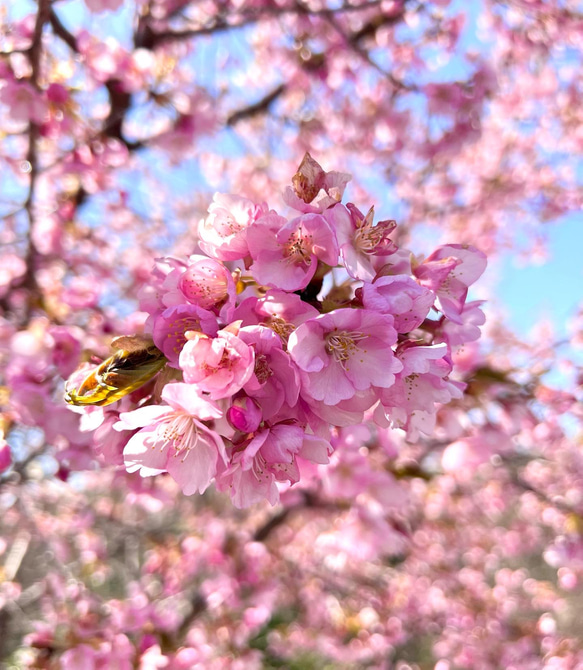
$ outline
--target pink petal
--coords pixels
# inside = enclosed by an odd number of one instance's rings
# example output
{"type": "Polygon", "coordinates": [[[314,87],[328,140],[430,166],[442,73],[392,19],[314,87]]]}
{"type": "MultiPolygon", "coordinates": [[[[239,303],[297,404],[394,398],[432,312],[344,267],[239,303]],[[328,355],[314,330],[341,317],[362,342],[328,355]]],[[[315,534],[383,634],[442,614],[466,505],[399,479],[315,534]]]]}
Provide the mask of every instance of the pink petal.
{"type": "Polygon", "coordinates": [[[166,464],[168,457],[168,452],[159,448],[154,441],[155,429],[145,428],[130,438],[123,452],[125,465],[128,472],[135,472],[139,469],[141,477],[146,477],[156,475],[167,471],[166,464]]]}
{"type": "Polygon", "coordinates": [[[189,383],[175,383],[167,384],[162,391],[162,398],[168,402],[172,407],[183,410],[189,414],[202,420],[208,420],[220,418],[223,413],[216,403],[207,400],[198,395],[194,386],[189,383]]]}
{"type": "Polygon", "coordinates": [[[173,478],[180,486],[184,495],[191,495],[198,491],[201,494],[207,489],[216,473],[217,467],[217,449],[215,444],[200,436],[194,447],[190,450],[178,452],[168,459],[168,471],[173,478]]]}
{"type": "Polygon", "coordinates": [[[162,416],[172,412],[172,407],[165,405],[149,405],[151,406],[142,407],[129,412],[120,413],[118,422],[114,424],[113,428],[118,431],[129,430],[133,430],[151,425],[155,422],[162,416]]]}

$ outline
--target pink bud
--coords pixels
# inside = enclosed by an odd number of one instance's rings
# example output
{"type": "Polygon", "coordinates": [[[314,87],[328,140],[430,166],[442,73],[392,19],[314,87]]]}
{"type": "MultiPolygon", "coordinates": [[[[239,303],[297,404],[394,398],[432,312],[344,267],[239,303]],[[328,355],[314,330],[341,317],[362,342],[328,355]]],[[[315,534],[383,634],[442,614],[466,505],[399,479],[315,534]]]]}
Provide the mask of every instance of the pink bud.
{"type": "Polygon", "coordinates": [[[11,466],[12,460],[10,448],[8,444],[4,439],[0,438],[0,474],[6,470],[11,466]]]}
{"type": "Polygon", "coordinates": [[[46,94],[49,101],[56,104],[63,104],[67,101],[69,97],[69,93],[67,89],[63,86],[59,84],[55,83],[51,83],[47,89],[46,94]]]}
{"type": "Polygon", "coordinates": [[[234,400],[233,404],[227,413],[227,418],[231,426],[237,430],[246,433],[255,432],[261,423],[262,418],[262,414],[261,410],[255,401],[249,397],[245,396],[234,400]]]}

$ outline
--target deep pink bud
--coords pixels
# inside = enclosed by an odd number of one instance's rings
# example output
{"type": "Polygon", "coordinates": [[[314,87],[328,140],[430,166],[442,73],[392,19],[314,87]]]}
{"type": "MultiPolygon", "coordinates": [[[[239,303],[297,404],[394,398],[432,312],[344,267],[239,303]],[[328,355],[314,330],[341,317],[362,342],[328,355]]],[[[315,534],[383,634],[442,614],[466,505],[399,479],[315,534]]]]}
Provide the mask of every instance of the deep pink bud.
{"type": "Polygon", "coordinates": [[[0,473],[4,472],[11,465],[12,461],[11,452],[10,448],[8,444],[4,439],[0,437],[0,473]]]}
{"type": "Polygon", "coordinates": [[[256,402],[248,396],[245,396],[234,400],[232,405],[227,412],[227,418],[231,426],[237,430],[246,433],[256,432],[262,420],[262,413],[260,408],[256,402]]]}
{"type": "Polygon", "coordinates": [[[69,92],[65,87],[60,84],[55,83],[51,83],[47,89],[46,94],[49,101],[56,104],[64,104],[69,98],[69,92]]]}

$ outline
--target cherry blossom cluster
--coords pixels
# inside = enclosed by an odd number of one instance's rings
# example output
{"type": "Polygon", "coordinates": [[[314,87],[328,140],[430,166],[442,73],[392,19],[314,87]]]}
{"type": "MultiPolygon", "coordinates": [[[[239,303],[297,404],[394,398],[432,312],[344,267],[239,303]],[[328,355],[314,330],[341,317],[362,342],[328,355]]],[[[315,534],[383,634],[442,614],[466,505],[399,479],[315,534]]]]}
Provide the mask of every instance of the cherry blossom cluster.
{"type": "Polygon", "coordinates": [[[487,260],[475,247],[443,245],[422,262],[390,239],[397,223],[386,220],[375,223],[372,206],[365,216],[354,204],[341,202],[350,175],[325,171],[307,154],[283,197],[295,213],[289,218],[241,196],[217,194],[198,230],[201,252],[184,259],[173,257],[159,258],[140,296],[140,308],[149,314],[145,330],[168,363],[148,393],[138,388],[127,411],[102,413],[101,440],[115,442],[115,451],[122,449],[126,470],[146,476],[169,473],[186,495],[205,491],[214,480],[217,489],[228,492],[237,508],[261,501],[278,502],[280,488],[298,483],[302,472],[328,461],[333,449],[330,441],[334,428],[359,424],[365,416],[378,426],[402,428],[413,441],[420,433],[431,434],[438,406],[461,397],[465,384],[450,378],[452,348],[479,337],[483,315],[477,302],[466,303],[468,286],[482,274],[487,260]]]}

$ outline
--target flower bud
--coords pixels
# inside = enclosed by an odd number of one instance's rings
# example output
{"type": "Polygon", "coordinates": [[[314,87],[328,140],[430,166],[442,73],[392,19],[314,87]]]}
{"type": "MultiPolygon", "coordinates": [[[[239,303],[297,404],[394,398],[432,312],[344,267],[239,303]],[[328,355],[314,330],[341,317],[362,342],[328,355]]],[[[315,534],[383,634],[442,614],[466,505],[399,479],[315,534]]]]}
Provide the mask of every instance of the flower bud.
{"type": "Polygon", "coordinates": [[[227,412],[227,418],[231,426],[235,429],[242,432],[247,433],[255,432],[261,423],[262,417],[262,413],[260,408],[256,402],[248,396],[245,396],[234,400],[232,405],[227,412]]]}
{"type": "Polygon", "coordinates": [[[0,437],[0,474],[9,468],[12,462],[11,452],[10,448],[8,444],[4,439],[0,437]]]}

